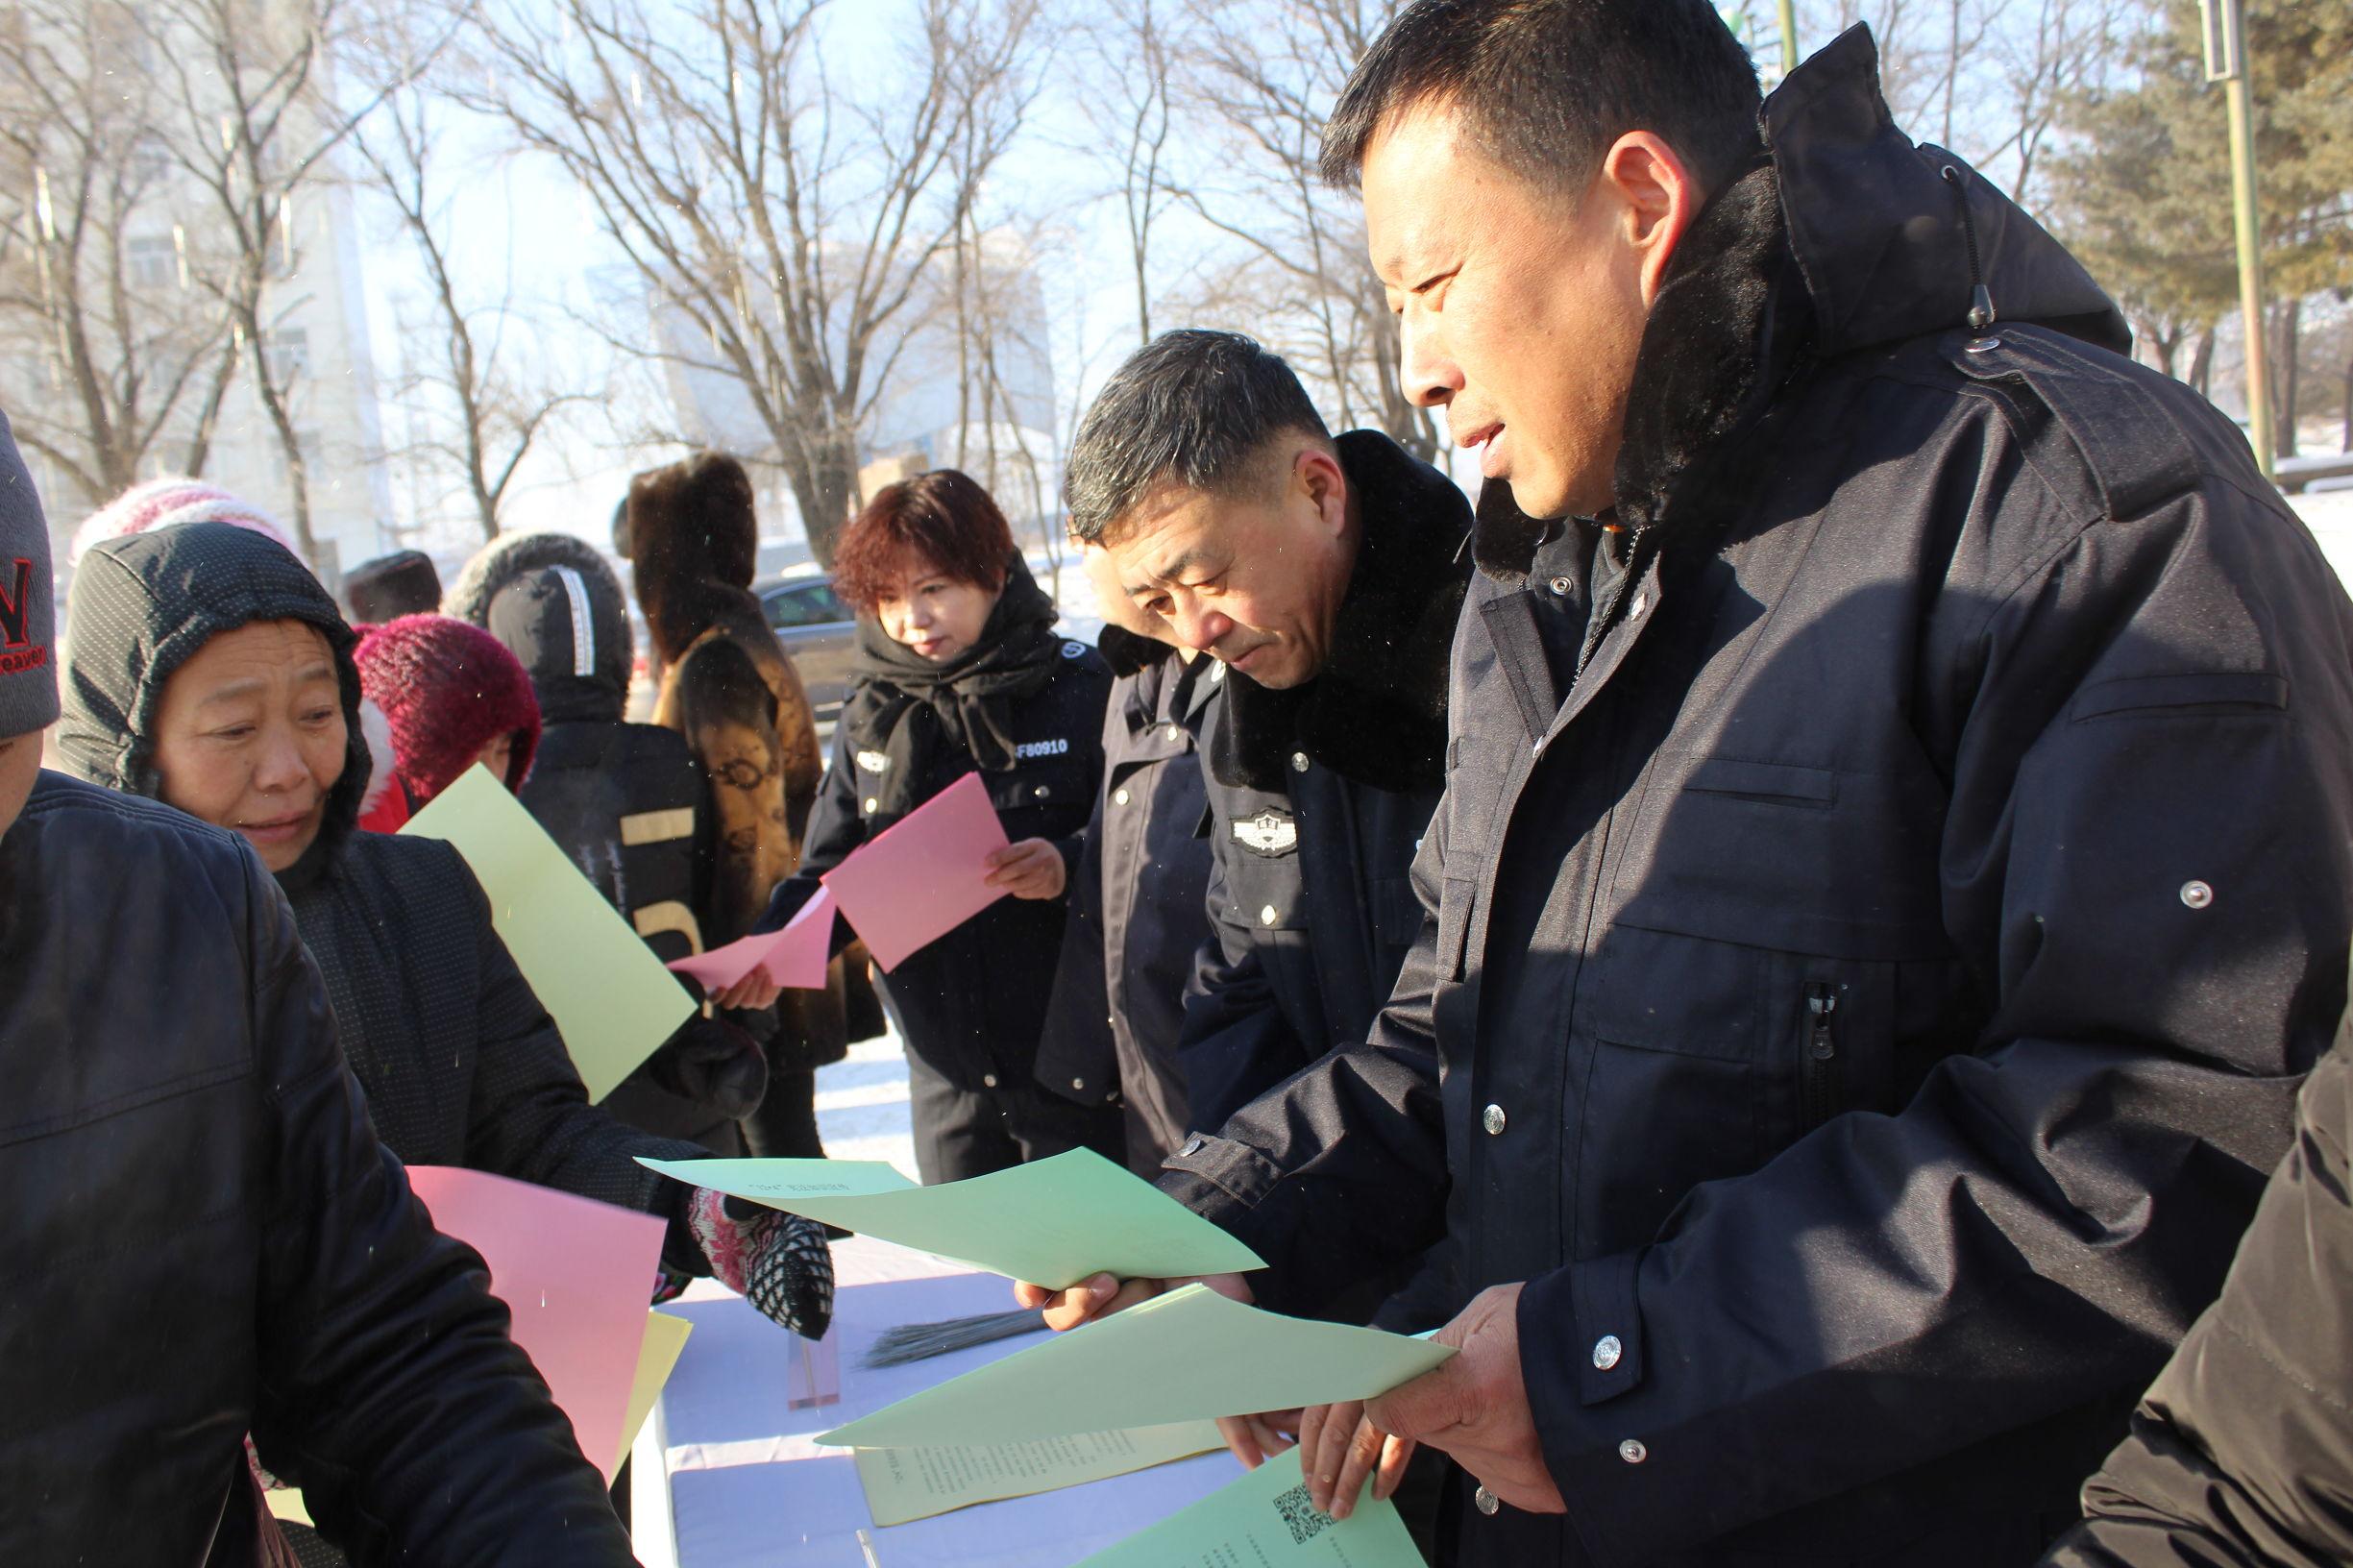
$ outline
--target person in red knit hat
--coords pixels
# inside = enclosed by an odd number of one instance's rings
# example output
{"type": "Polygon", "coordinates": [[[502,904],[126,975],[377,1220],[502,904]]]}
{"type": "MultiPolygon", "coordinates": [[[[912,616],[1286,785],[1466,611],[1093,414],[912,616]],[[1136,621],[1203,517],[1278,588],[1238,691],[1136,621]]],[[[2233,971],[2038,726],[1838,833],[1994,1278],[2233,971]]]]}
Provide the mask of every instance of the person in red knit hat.
{"type": "Polygon", "coordinates": [[[418,614],[365,629],[355,653],[364,694],[383,710],[392,729],[396,772],[411,811],[421,809],[478,760],[513,791],[528,773],[541,732],[541,715],[528,676],[518,660],[495,636],[463,621],[436,614],[418,614]]]}

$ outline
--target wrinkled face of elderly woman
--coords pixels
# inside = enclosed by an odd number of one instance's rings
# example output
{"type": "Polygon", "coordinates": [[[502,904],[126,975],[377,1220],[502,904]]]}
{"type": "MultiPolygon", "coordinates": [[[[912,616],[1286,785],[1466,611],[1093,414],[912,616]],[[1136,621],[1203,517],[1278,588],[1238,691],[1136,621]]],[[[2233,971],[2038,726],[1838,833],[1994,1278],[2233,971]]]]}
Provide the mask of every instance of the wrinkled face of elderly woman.
{"type": "Polygon", "coordinates": [[[348,732],[336,662],[325,635],[306,623],[292,620],[256,623],[216,635],[169,676],[155,727],[155,756],[165,802],[214,825],[235,830],[247,838],[272,873],[286,870],[311,847],[324,824],[329,796],[346,766],[348,732]]]}

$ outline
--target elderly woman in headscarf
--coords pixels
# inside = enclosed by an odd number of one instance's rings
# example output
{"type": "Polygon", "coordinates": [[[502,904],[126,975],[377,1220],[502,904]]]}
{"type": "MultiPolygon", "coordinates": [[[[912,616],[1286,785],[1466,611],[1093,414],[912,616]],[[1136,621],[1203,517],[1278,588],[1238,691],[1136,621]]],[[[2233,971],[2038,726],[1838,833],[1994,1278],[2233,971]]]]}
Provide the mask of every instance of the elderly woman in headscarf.
{"type": "Polygon", "coordinates": [[[344,1048],[383,1142],[404,1162],[483,1169],[667,1217],[666,1270],[717,1275],[779,1323],[816,1336],[831,1315],[831,1268],[820,1227],[665,1180],[635,1158],[696,1159],[700,1147],[633,1131],[590,1103],[556,1028],[493,928],[487,899],[463,860],[447,843],[354,831],[371,763],[356,723],[360,693],[354,634],[326,590],[296,558],[267,537],[220,523],[191,523],[96,543],[84,557],[72,587],[60,755],[89,781],[162,801],[247,839],[286,894],[331,998],[344,1048]]]}

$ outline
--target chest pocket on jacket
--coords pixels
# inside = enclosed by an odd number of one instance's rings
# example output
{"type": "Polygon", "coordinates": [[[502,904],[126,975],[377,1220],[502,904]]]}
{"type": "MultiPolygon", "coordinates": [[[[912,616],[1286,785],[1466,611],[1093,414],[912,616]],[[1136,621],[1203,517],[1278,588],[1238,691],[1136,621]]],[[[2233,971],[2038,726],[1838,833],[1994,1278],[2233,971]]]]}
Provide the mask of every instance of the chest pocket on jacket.
{"type": "Polygon", "coordinates": [[[1943,796],[1931,780],[1909,788],[1888,776],[1716,757],[1661,759],[1611,876],[1610,917],[1595,947],[1581,1004],[1596,1045],[1581,1122],[1578,1224],[1581,1253],[1648,1242],[1696,1184],[1749,1173],[1823,1121],[1847,1110],[1896,1110],[1903,1077],[1899,1009],[1930,1013],[1950,1002],[1955,970],[1938,916],[1937,845],[1943,796]],[[1639,1113],[1673,1106],[1672,1117],[1639,1113]]]}
{"type": "Polygon", "coordinates": [[[1710,756],[1660,759],[1613,875],[1616,922],[1724,941],[1861,959],[1900,960],[1943,955],[1948,949],[1942,926],[1937,860],[1945,800],[1940,784],[1924,772],[1912,777],[1710,756]]]}
{"type": "MultiPolygon", "coordinates": [[[[1309,925],[1303,879],[1297,853],[1295,828],[1287,836],[1262,834],[1263,817],[1234,822],[1217,821],[1212,828],[1230,839],[1217,851],[1225,867],[1224,888],[1228,898],[1224,918],[1233,925],[1266,930],[1303,930],[1309,925]],[[1257,836],[1251,842],[1268,846],[1257,849],[1232,838],[1238,829],[1257,836]]],[[[1280,826],[1292,828],[1287,819],[1280,826]]]]}
{"type": "Polygon", "coordinates": [[[1461,734],[1450,741],[1446,788],[1431,831],[1444,831],[1444,873],[1436,934],[1440,979],[1458,983],[1466,973],[1469,939],[1474,925],[1482,880],[1493,851],[1503,796],[1520,749],[1517,743],[1488,736],[1461,734]]]}
{"type": "Polygon", "coordinates": [[[1071,754],[1023,760],[1007,772],[984,774],[992,805],[1001,814],[1018,811],[1052,812],[1074,808],[1084,814],[1091,805],[1086,773],[1081,759],[1071,754]]]}

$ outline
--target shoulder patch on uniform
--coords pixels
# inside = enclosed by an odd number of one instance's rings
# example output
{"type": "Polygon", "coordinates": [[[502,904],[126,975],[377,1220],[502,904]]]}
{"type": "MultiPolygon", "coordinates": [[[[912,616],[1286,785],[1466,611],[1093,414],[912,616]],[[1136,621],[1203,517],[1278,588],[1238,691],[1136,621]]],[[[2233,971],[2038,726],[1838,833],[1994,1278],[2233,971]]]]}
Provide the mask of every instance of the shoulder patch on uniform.
{"type": "Polygon", "coordinates": [[[886,753],[870,750],[859,750],[855,757],[857,767],[862,771],[877,774],[886,772],[890,765],[890,760],[886,753]]]}
{"type": "Polygon", "coordinates": [[[1075,641],[1066,641],[1062,648],[1062,656],[1066,659],[1075,660],[1084,658],[1090,650],[1086,644],[1075,641]]]}
{"type": "Polygon", "coordinates": [[[1268,807],[1250,818],[1234,821],[1231,834],[1235,841],[1255,853],[1270,857],[1287,855],[1296,851],[1298,833],[1295,821],[1289,815],[1268,807]]]}
{"type": "Polygon", "coordinates": [[[1950,355],[1950,360],[1974,380],[2013,380],[2022,383],[2051,412],[2079,457],[2103,515],[2118,519],[2133,518],[2199,485],[2202,470],[2198,443],[2170,404],[2194,395],[2169,378],[2101,353],[2052,329],[2002,322],[1950,355]]]}

